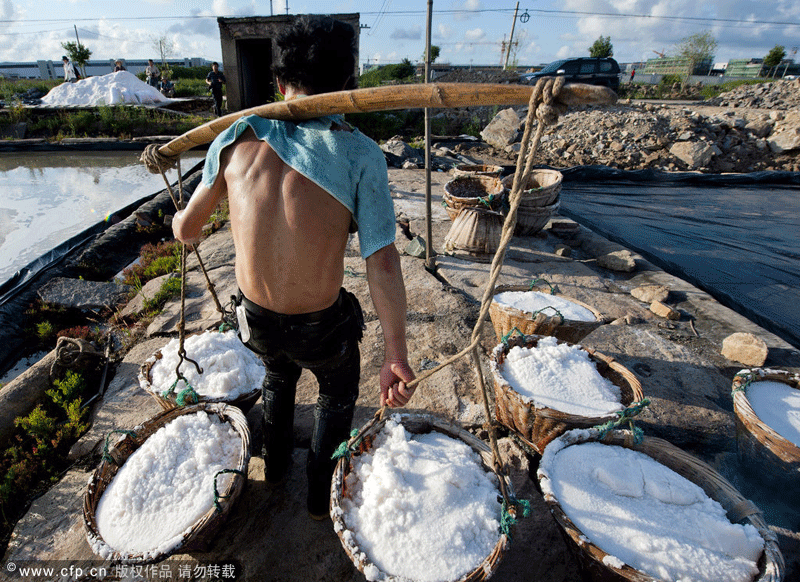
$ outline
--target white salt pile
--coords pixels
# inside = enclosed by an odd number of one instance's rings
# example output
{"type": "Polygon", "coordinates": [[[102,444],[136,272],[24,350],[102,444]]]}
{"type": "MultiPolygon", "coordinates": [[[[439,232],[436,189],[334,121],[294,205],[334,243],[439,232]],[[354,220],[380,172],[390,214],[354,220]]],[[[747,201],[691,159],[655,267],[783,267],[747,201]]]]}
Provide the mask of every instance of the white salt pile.
{"type": "MultiPolygon", "coordinates": [[[[214,476],[219,470],[236,468],[239,462],[241,438],[229,423],[222,423],[216,416],[201,412],[178,416],[153,434],[127,459],[102,495],[96,510],[96,520],[99,533],[108,546],[124,554],[157,554],[168,551],[180,541],[183,533],[214,506],[214,476]]],[[[224,491],[232,478],[228,473],[216,479],[218,491],[224,491]]]]}
{"type": "Polygon", "coordinates": [[[746,390],[746,396],[753,410],[761,421],[771,428],[785,439],[800,447],[800,391],[782,382],[765,380],[751,383],[746,390]]]}
{"type": "Polygon", "coordinates": [[[464,442],[436,432],[417,435],[409,434],[395,416],[390,419],[376,439],[372,451],[353,458],[353,469],[345,482],[351,497],[343,499],[344,520],[349,529],[343,534],[347,543],[365,554],[372,563],[364,570],[368,581],[383,580],[386,575],[422,582],[455,580],[478,567],[491,552],[499,540],[500,510],[496,477],[481,466],[479,456],[464,442]]]}
{"type": "Polygon", "coordinates": [[[493,300],[499,304],[512,307],[530,314],[542,310],[547,315],[556,315],[556,310],[563,316],[565,320],[591,322],[596,321],[596,316],[588,309],[563,297],[535,291],[506,291],[495,295],[493,300]],[[544,309],[548,307],[555,309],[544,309]]]}
{"type": "MultiPolygon", "coordinates": [[[[234,330],[224,332],[211,331],[187,337],[184,343],[184,348],[187,356],[198,363],[203,370],[203,374],[198,374],[194,365],[185,361],[181,366],[181,372],[198,395],[210,398],[231,399],[261,389],[266,372],[263,362],[241,342],[234,330]]],[[[162,358],[154,363],[150,371],[150,384],[152,389],[161,393],[170,388],[176,379],[176,367],[180,360],[178,352],[179,340],[174,338],[161,350],[162,358]]],[[[179,392],[185,388],[185,383],[179,382],[174,391],[179,392]]],[[[139,380],[147,389],[147,379],[140,375],[139,380]]]]}
{"type": "Polygon", "coordinates": [[[43,105],[55,106],[82,105],[86,106],[169,103],[173,100],[165,97],[155,88],[140,80],[130,72],[122,71],[99,76],[89,77],[73,83],[65,82],[55,87],[40,100],[43,105]]]}
{"type": "Polygon", "coordinates": [[[644,454],[620,447],[591,442],[564,447],[563,439],[559,439],[546,448],[538,471],[544,494],[554,496],[565,513],[591,542],[613,557],[606,563],[620,567],[624,563],[657,579],[676,582],[743,582],[752,580],[758,572],[756,564],[765,543],[752,525],[736,525],[729,522],[722,506],[707,496],[701,488],[644,454]]]}
{"type": "MultiPolygon", "coordinates": [[[[511,348],[497,371],[526,402],[533,402],[535,406],[549,408],[570,414],[588,417],[604,416],[623,409],[619,388],[600,374],[586,351],[576,346],[557,342],[556,338],[547,336],[540,339],[535,347],[530,348],[515,346],[511,348]]],[[[496,349],[503,349],[502,343],[496,349]]]]}

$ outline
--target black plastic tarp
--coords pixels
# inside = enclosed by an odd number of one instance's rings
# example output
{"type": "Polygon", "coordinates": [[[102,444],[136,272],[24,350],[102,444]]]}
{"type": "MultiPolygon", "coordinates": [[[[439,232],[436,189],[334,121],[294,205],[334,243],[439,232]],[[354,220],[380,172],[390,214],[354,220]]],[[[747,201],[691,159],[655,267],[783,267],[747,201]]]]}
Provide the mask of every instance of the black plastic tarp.
{"type": "Polygon", "coordinates": [[[564,181],[561,197],[561,213],[606,237],[636,251],[656,265],[704,290],[721,302],[795,346],[800,346],[800,248],[797,221],[800,216],[800,172],[764,172],[734,175],[708,175],[651,171],[629,172],[597,167],[582,167],[563,171],[564,181]]]}

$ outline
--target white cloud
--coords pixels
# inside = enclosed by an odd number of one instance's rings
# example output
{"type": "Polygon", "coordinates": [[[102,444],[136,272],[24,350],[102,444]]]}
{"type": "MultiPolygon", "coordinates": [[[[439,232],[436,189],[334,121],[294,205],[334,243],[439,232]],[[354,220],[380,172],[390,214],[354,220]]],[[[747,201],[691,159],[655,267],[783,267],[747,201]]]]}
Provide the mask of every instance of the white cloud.
{"type": "Polygon", "coordinates": [[[389,37],[395,39],[401,40],[405,39],[410,40],[420,40],[422,37],[422,26],[418,26],[408,29],[396,28],[389,37]]]}
{"type": "Polygon", "coordinates": [[[476,42],[481,40],[485,38],[486,36],[485,32],[480,28],[475,29],[467,30],[464,34],[465,41],[470,42],[476,42]]]}

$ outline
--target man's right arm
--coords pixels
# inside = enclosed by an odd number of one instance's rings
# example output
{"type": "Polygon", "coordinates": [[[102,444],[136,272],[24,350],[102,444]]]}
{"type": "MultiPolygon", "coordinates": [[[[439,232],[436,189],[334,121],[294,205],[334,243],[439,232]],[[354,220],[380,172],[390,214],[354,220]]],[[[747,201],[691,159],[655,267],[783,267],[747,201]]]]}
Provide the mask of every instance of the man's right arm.
{"type": "Polygon", "coordinates": [[[193,244],[199,241],[203,226],[220,201],[227,191],[222,169],[221,168],[211,188],[201,183],[197,187],[185,209],[177,212],[173,218],[172,227],[175,238],[187,244],[193,244]]]}

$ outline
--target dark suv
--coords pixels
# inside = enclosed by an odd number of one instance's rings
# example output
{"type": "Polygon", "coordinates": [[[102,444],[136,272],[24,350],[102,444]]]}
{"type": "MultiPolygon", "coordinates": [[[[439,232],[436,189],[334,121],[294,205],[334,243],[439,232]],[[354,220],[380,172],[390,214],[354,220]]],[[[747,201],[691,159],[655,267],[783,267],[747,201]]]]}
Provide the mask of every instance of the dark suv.
{"type": "Polygon", "coordinates": [[[521,75],[520,82],[534,84],[542,77],[548,77],[563,76],[567,82],[583,83],[606,86],[617,92],[620,82],[620,69],[618,63],[612,58],[604,58],[582,57],[583,58],[563,59],[550,63],[540,71],[521,75]]]}

